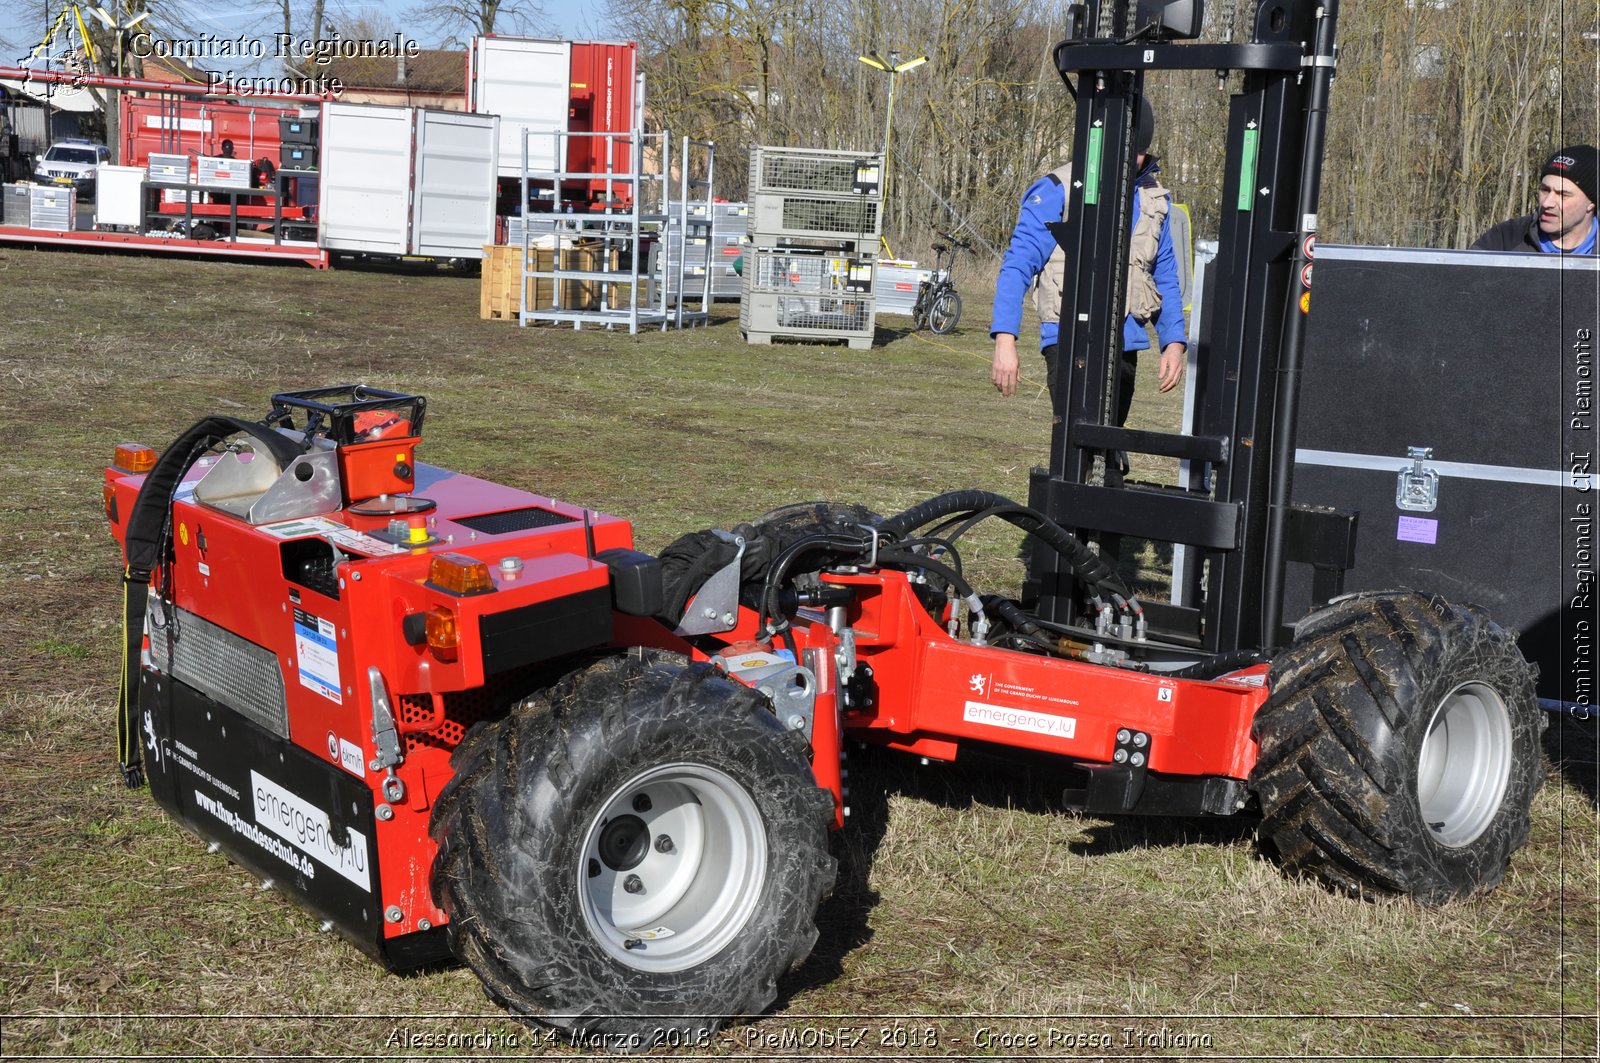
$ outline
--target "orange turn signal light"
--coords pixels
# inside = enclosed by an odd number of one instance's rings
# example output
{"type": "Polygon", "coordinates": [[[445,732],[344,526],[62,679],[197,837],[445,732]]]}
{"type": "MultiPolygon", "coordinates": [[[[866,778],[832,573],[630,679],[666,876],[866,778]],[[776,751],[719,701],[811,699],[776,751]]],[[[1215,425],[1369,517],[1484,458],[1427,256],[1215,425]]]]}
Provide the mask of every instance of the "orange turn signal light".
{"type": "Polygon", "coordinates": [[[129,473],[144,473],[152,469],[157,462],[157,452],[149,446],[132,443],[123,443],[115,448],[113,463],[116,468],[129,473]]]}
{"type": "Polygon", "coordinates": [[[105,514],[109,520],[116,521],[115,490],[114,486],[109,483],[103,484],[103,503],[105,514]]]}
{"type": "Polygon", "coordinates": [[[455,615],[450,609],[442,606],[433,606],[425,615],[425,630],[427,643],[436,656],[443,660],[454,660],[460,642],[460,634],[455,615]]]}
{"type": "Polygon", "coordinates": [[[487,563],[461,554],[444,553],[431,558],[428,581],[439,589],[458,595],[468,595],[485,593],[496,590],[487,563]]]}

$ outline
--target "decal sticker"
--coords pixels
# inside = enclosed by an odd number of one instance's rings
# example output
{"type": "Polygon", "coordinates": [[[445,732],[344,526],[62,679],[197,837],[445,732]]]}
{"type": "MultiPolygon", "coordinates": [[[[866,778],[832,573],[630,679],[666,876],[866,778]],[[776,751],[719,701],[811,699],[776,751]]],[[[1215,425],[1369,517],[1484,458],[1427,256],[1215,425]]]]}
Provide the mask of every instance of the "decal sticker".
{"type": "Polygon", "coordinates": [[[969,692],[987,698],[1004,698],[1011,701],[1031,702],[1048,706],[1078,706],[1079,702],[1075,699],[1045,692],[1023,684],[974,673],[969,680],[969,692]],[[979,684],[987,684],[986,690],[979,684]]]}
{"type": "Polygon", "coordinates": [[[314,860],[370,893],[371,881],[365,835],[353,828],[348,828],[348,844],[340,845],[333,840],[330,817],[325,811],[295,795],[272,780],[251,770],[251,797],[256,823],[314,860]]]}
{"type": "Polygon", "coordinates": [[[297,607],[294,611],[294,629],[300,684],[337,703],[342,704],[337,643],[334,625],[297,607]]]}
{"type": "Polygon", "coordinates": [[[1438,521],[1434,519],[1405,516],[1399,516],[1396,537],[1397,541],[1402,541],[1433,545],[1437,544],[1438,521]]]}
{"type": "Polygon", "coordinates": [[[341,766],[359,778],[364,776],[364,760],[361,748],[345,739],[339,738],[339,759],[341,766]]]}
{"type": "MultiPolygon", "coordinates": [[[[270,836],[255,824],[244,820],[231,809],[196,789],[194,795],[196,806],[216,818],[238,835],[245,838],[290,866],[297,873],[310,879],[315,877],[315,869],[310,860],[295,851],[293,847],[276,838],[270,836]]],[[[356,831],[350,834],[355,837],[356,831]]]]}
{"type": "Polygon", "coordinates": [[[189,532],[185,522],[180,522],[179,527],[179,538],[182,545],[187,546],[189,542],[189,532]]]}
{"type": "Polygon", "coordinates": [[[351,551],[365,555],[380,555],[403,554],[410,552],[407,547],[383,541],[353,530],[327,517],[311,517],[260,526],[259,530],[281,539],[313,537],[322,537],[334,544],[351,551]]]}
{"type": "Polygon", "coordinates": [[[1158,702],[1172,702],[1174,694],[1173,688],[1166,686],[1162,686],[1158,691],[1158,702]]]}
{"type": "Polygon", "coordinates": [[[966,722],[1069,739],[1075,737],[1076,719],[1068,717],[1050,715],[969,700],[965,702],[963,718],[966,722]]]}
{"type": "Polygon", "coordinates": [[[675,931],[665,925],[649,929],[635,929],[626,932],[628,937],[640,940],[659,940],[675,936],[675,931]]]}
{"type": "Polygon", "coordinates": [[[145,745],[152,761],[158,768],[162,765],[161,747],[157,740],[153,720],[153,713],[149,710],[145,710],[143,714],[143,730],[145,734],[145,745]]]}

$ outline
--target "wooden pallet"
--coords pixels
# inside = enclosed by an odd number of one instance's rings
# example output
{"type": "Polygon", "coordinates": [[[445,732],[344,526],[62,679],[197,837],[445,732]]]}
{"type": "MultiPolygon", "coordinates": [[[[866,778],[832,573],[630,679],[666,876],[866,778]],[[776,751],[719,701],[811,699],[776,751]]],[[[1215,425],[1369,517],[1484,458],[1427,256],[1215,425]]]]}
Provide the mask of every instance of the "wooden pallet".
{"type": "MultiPolygon", "coordinates": [[[[523,308],[523,274],[520,245],[485,245],[480,287],[480,319],[517,321],[523,308]]],[[[600,307],[602,282],[575,279],[562,281],[562,310],[591,310],[600,307]]],[[[562,249],[562,269],[597,271],[601,269],[603,248],[597,243],[591,246],[576,246],[562,249]]],[[[555,281],[551,278],[528,278],[526,285],[530,309],[551,309],[554,305],[555,281]]],[[[529,252],[529,266],[536,271],[554,270],[555,254],[553,249],[532,248],[529,252]]]]}

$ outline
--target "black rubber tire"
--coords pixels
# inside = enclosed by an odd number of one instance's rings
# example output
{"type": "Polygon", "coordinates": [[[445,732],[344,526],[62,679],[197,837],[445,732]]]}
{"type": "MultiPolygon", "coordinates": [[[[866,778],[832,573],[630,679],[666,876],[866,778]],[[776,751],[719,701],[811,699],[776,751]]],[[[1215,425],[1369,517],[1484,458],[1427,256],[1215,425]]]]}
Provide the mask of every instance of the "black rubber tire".
{"type": "Polygon", "coordinates": [[[1452,605],[1440,597],[1406,591],[1353,594],[1306,618],[1298,625],[1294,645],[1272,662],[1269,678],[1271,694],[1251,727],[1260,752],[1250,780],[1262,810],[1261,835],[1288,871],[1308,873],[1347,893],[1401,893],[1429,906],[1487,891],[1501,882],[1512,854],[1529,838],[1531,801],[1545,778],[1540,738],[1547,721],[1534,696],[1532,669],[1516,648],[1515,638],[1476,607],[1452,605]]]}
{"type": "Polygon", "coordinates": [[[962,300],[960,294],[953,288],[944,288],[934,295],[927,316],[928,326],[935,335],[946,335],[954,331],[960,320],[962,309],[962,300]]]}
{"type": "MultiPolygon", "coordinates": [[[[449,935],[455,954],[478,974],[490,998],[518,1014],[621,1050],[708,1043],[709,1035],[735,1017],[760,1013],[776,998],[776,979],[808,955],[817,937],[814,914],[836,875],[827,839],[835,807],[830,793],[815,784],[803,735],[778,724],[765,697],[707,666],[653,652],[607,659],[564,677],[549,690],[525,700],[505,719],[473,729],[451,760],[457,774],[438,797],[429,830],[440,846],[432,877],[435,900],[450,916],[449,935]],[[701,952],[667,961],[681,969],[641,969],[651,950],[679,947],[667,937],[635,942],[601,916],[595,888],[636,869],[598,845],[616,824],[636,817],[616,814],[619,801],[651,820],[633,852],[650,884],[642,893],[669,897],[675,871],[650,878],[665,821],[679,823],[679,842],[696,837],[683,820],[658,819],[658,814],[697,817],[705,839],[714,838],[713,811],[730,803],[746,810],[744,841],[763,861],[764,875],[727,876],[727,863],[712,857],[713,845],[681,845],[692,881],[744,898],[714,920],[701,952]],[[726,793],[663,800],[688,789],[660,783],[664,773],[694,773],[730,786],[726,793]],[[647,790],[663,803],[640,810],[638,794],[647,790]]],[[[612,913],[635,902],[617,895],[612,913]]],[[[682,941],[697,941],[692,919],[682,941]]]]}

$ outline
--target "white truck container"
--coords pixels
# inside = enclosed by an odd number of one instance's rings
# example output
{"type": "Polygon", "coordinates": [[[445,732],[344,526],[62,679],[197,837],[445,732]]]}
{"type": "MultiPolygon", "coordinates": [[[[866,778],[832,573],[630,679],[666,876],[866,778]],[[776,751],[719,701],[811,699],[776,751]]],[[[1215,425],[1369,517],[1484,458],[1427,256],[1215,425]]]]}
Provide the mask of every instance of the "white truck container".
{"type": "Polygon", "coordinates": [[[548,171],[557,169],[557,133],[567,132],[571,97],[572,41],[511,37],[474,37],[469,50],[468,110],[475,114],[500,115],[499,176],[519,177],[522,169],[523,129],[539,134],[528,138],[529,170],[548,171]]]}
{"type": "Polygon", "coordinates": [[[319,243],[325,250],[439,258],[482,258],[482,246],[494,243],[499,118],[492,116],[435,110],[329,102],[322,110],[319,243]]]}

